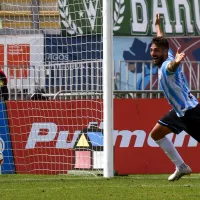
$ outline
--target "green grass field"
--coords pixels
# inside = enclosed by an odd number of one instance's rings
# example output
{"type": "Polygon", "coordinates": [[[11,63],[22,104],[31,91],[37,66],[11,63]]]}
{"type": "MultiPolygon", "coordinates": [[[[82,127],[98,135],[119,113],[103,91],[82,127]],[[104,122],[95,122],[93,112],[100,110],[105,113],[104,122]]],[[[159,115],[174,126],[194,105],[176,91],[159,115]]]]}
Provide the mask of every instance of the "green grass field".
{"type": "Polygon", "coordinates": [[[200,199],[200,174],[193,174],[190,176],[184,177],[178,181],[170,182],[167,179],[168,175],[140,175],[120,176],[109,179],[101,177],[94,177],[90,176],[86,177],[79,177],[63,175],[56,176],[24,175],[0,175],[0,200],[50,200],[96,200],[135,200],[187,200],[200,199]]]}

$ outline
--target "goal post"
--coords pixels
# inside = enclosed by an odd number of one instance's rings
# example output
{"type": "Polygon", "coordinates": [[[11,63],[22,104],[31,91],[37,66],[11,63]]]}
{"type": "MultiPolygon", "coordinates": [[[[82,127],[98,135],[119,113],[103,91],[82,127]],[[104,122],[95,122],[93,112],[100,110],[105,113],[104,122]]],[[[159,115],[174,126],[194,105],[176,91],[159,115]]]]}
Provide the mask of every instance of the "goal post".
{"type": "Polygon", "coordinates": [[[104,133],[104,177],[112,177],[114,172],[113,161],[113,100],[112,102],[113,96],[113,81],[114,79],[113,72],[113,21],[112,12],[113,14],[112,7],[113,1],[109,0],[103,0],[103,99],[104,107],[103,105],[104,115],[104,127],[103,125],[104,133]]]}
{"type": "Polygon", "coordinates": [[[4,156],[4,162],[1,166],[1,173],[46,174],[67,174],[71,171],[75,171],[75,174],[100,174],[107,178],[114,176],[113,141],[113,83],[114,79],[113,72],[113,1],[108,0],[3,0],[0,3],[0,65],[8,80],[9,100],[1,103],[0,112],[4,117],[0,119],[0,124],[5,124],[6,128],[0,131],[0,149],[4,156]]]}

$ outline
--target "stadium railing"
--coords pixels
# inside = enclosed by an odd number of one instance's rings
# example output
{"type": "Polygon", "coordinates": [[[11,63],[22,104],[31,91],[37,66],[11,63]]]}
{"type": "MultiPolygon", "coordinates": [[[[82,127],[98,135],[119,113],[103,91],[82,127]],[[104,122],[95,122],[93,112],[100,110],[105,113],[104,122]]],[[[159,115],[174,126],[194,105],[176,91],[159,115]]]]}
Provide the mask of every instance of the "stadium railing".
{"type": "MultiPolygon", "coordinates": [[[[60,97],[73,98],[74,96],[84,98],[92,98],[93,95],[97,96],[98,92],[100,97],[102,94],[102,60],[98,60],[94,61],[90,61],[67,63],[52,63],[37,67],[33,66],[27,67],[21,66],[17,67],[7,66],[3,66],[2,69],[8,77],[8,84],[10,99],[17,100],[23,100],[28,99],[35,93],[41,93],[42,96],[52,99],[56,95],[60,97]]],[[[113,79],[114,95],[115,98],[162,98],[163,94],[159,86],[158,79],[158,72],[157,68],[153,66],[151,61],[120,61],[120,64],[115,66],[115,71],[113,79]]],[[[200,62],[183,62],[182,69],[184,72],[187,83],[192,92],[199,98],[200,96],[200,62]]]]}

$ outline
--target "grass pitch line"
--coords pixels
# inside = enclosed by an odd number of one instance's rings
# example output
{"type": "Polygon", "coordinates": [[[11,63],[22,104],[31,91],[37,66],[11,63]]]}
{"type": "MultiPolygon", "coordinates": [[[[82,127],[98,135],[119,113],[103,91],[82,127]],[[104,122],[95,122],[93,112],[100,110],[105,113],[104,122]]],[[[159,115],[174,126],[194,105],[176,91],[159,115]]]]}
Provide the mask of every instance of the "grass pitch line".
{"type": "MultiPolygon", "coordinates": [[[[105,178],[101,176],[77,176],[62,176],[60,175],[52,177],[40,176],[34,175],[33,176],[35,177],[29,177],[33,175],[26,175],[28,176],[27,177],[22,175],[1,175],[0,178],[0,183],[4,183],[23,182],[35,182],[40,181],[38,182],[43,182],[50,181],[48,182],[54,181],[58,181],[77,180],[81,180],[85,181],[90,180],[105,180],[110,178],[106,178],[105,178]]],[[[166,180],[166,182],[168,182],[167,177],[170,175],[168,174],[161,174],[157,175],[135,175],[123,176],[119,176],[111,178],[109,179],[112,180],[123,180],[121,179],[128,180],[166,180]]],[[[183,179],[185,180],[196,179],[200,179],[200,174],[192,174],[189,176],[183,176],[179,181],[183,179]]]]}

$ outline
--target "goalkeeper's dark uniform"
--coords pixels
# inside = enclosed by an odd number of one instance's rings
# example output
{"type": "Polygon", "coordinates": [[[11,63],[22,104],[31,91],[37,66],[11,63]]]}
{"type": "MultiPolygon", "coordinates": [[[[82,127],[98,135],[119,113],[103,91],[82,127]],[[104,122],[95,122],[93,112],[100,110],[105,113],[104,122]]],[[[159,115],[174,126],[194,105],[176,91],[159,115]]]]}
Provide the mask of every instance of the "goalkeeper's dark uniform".
{"type": "Polygon", "coordinates": [[[7,78],[5,74],[1,69],[0,72],[0,98],[3,100],[8,100],[9,97],[7,84],[8,80],[7,82],[7,78]]]}

